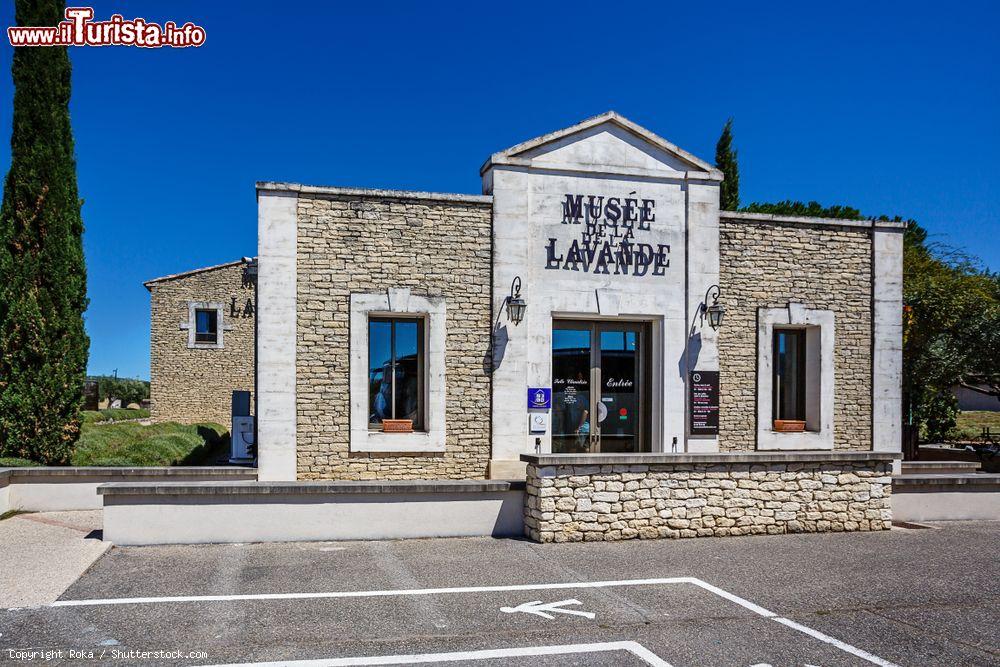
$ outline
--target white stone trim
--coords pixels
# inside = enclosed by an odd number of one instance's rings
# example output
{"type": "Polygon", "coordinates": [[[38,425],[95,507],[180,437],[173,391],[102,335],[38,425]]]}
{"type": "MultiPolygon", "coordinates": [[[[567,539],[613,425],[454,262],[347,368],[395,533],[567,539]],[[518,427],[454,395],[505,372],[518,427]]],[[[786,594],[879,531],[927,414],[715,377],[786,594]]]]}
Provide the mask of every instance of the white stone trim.
{"type": "Polygon", "coordinates": [[[757,450],[832,450],[834,446],[834,400],[835,396],[834,367],[835,320],[834,311],[806,309],[800,304],[790,303],[787,308],[758,308],[757,431],[757,450]],[[805,329],[807,333],[806,350],[806,411],[807,431],[800,433],[778,433],[773,430],[772,398],[773,348],[773,332],[775,327],[805,329]],[[818,372],[819,382],[814,379],[818,372]]]}
{"type": "MultiPolygon", "coordinates": [[[[490,169],[500,166],[550,173],[570,175],[579,174],[594,174],[605,176],[609,173],[606,167],[560,162],[549,162],[540,164],[531,158],[501,157],[491,160],[490,169]]],[[[701,171],[682,171],[667,173],[655,170],[638,168],[616,167],[615,174],[619,176],[630,176],[647,181],[666,182],[683,181],[709,181],[718,184],[719,179],[713,177],[712,173],[701,171]]]]}
{"type": "Polygon", "coordinates": [[[180,323],[180,329],[188,332],[187,347],[191,349],[224,349],[224,332],[234,329],[233,325],[225,323],[225,304],[217,302],[188,301],[188,315],[187,320],[180,323]],[[215,310],[217,317],[217,337],[215,343],[200,342],[196,340],[196,314],[197,310],[215,310]]]}
{"type": "Polygon", "coordinates": [[[296,450],[297,420],[296,384],[297,276],[297,194],[284,192],[258,192],[258,271],[257,286],[258,300],[256,348],[257,356],[256,389],[258,457],[258,478],[262,481],[294,481],[297,474],[296,450]]]}
{"type": "Polygon", "coordinates": [[[872,431],[874,451],[900,452],[902,445],[902,272],[903,234],[899,231],[876,230],[873,234],[873,324],[872,431]]]}
{"type": "Polygon", "coordinates": [[[355,452],[382,452],[431,453],[444,452],[446,445],[446,301],[444,297],[423,297],[410,295],[410,289],[391,289],[382,293],[350,294],[350,399],[351,405],[350,430],[350,451],[355,452]],[[425,321],[424,336],[425,379],[424,384],[425,430],[408,433],[386,433],[368,428],[368,321],[371,316],[397,316],[401,315],[419,316],[425,321]]]}
{"type": "MultiPolygon", "coordinates": [[[[691,419],[689,407],[689,375],[691,371],[719,371],[718,331],[712,329],[701,309],[713,304],[705,302],[706,294],[713,285],[720,286],[719,188],[716,184],[708,185],[691,184],[687,189],[687,201],[688,214],[685,255],[686,259],[687,341],[685,356],[683,409],[685,414],[685,439],[684,452],[719,452],[718,435],[694,435],[690,433],[691,419]]],[[[727,326],[724,319],[721,326],[727,326]]]]}

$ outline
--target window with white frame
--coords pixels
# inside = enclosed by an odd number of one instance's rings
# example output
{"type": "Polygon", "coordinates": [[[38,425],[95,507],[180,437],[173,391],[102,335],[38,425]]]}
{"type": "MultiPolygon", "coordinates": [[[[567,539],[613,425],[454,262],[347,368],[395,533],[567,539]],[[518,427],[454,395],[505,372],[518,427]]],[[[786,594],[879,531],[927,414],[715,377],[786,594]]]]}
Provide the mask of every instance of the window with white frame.
{"type": "Polygon", "coordinates": [[[760,450],[804,450],[833,448],[834,363],[834,315],[833,311],[808,309],[792,302],[787,308],[763,308],[758,310],[758,342],[757,445],[760,450]]]}
{"type": "Polygon", "coordinates": [[[355,452],[392,452],[431,453],[444,452],[446,447],[445,415],[446,411],[446,302],[444,297],[411,295],[408,288],[389,288],[383,293],[352,293],[350,297],[350,451],[355,452]],[[404,420],[404,423],[392,423],[388,420],[404,420]]]}
{"type": "Polygon", "coordinates": [[[232,330],[232,325],[226,324],[224,320],[225,304],[216,302],[203,302],[191,301],[187,303],[188,311],[187,320],[180,323],[180,329],[188,331],[187,347],[193,349],[224,349],[224,332],[232,330]]]}

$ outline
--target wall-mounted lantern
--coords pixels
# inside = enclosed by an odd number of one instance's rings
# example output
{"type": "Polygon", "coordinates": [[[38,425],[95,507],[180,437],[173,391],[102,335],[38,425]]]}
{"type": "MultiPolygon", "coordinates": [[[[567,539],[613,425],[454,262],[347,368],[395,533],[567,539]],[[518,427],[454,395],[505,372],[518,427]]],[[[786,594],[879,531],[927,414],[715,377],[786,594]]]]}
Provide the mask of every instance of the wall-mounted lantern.
{"type": "Polygon", "coordinates": [[[707,291],[704,299],[701,305],[701,315],[703,319],[707,316],[710,325],[713,330],[717,330],[721,325],[725,311],[724,307],[718,302],[720,294],[720,289],[718,285],[712,285],[707,291]],[[708,306],[708,302],[710,297],[712,298],[712,304],[708,306]]]}
{"type": "Polygon", "coordinates": [[[506,298],[505,302],[508,318],[515,326],[522,322],[527,303],[520,296],[521,280],[519,276],[514,278],[512,283],[510,295],[506,298]]]}

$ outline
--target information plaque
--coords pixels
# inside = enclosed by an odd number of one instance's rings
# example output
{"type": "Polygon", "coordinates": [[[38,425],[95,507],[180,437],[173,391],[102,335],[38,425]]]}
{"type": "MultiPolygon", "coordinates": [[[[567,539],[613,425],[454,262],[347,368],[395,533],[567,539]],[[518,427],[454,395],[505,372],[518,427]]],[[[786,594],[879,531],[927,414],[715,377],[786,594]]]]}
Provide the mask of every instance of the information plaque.
{"type": "Polygon", "coordinates": [[[719,371],[690,371],[689,394],[690,435],[718,436],[719,426],[719,371]]]}

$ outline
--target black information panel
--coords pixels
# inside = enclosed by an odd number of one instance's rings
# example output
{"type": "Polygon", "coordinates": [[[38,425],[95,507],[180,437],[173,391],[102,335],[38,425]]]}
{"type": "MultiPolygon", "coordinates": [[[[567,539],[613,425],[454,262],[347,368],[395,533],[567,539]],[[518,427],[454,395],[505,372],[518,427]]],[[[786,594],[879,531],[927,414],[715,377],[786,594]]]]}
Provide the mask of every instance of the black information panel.
{"type": "Polygon", "coordinates": [[[689,394],[690,435],[718,435],[719,427],[719,371],[692,371],[690,375],[689,394]]]}

